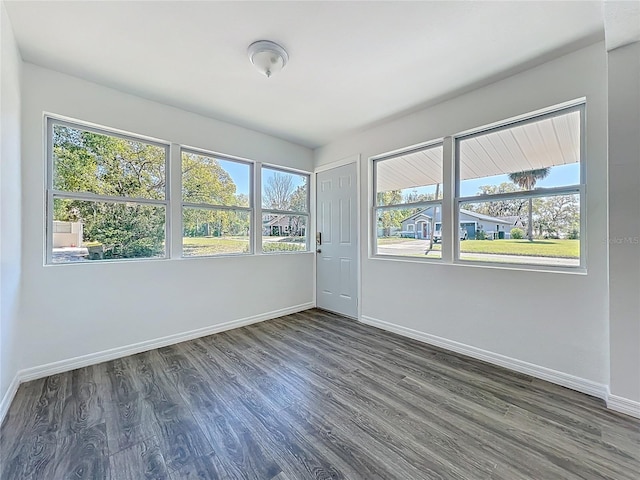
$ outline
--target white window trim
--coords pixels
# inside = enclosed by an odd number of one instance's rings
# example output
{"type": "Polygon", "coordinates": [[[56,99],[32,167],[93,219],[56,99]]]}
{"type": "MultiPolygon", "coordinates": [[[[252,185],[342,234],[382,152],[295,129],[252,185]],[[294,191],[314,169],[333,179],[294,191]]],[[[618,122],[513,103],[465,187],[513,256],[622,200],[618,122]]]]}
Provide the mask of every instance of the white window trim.
{"type": "Polygon", "coordinates": [[[409,154],[441,146],[444,148],[444,139],[440,139],[432,140],[382,154],[370,158],[370,166],[372,173],[372,181],[370,185],[372,189],[371,201],[372,207],[371,215],[370,244],[370,253],[369,258],[396,260],[402,260],[418,262],[442,262],[442,258],[427,257],[423,258],[388,254],[382,254],[378,253],[377,240],[377,210],[385,211],[406,208],[419,208],[423,210],[432,206],[437,206],[441,208],[441,218],[444,214],[444,204],[446,200],[445,176],[444,172],[446,163],[443,160],[443,180],[442,184],[441,198],[437,200],[433,200],[392,205],[377,206],[377,166],[378,162],[391,160],[409,154]]]}
{"type": "Polygon", "coordinates": [[[192,147],[180,146],[179,151],[180,183],[180,243],[180,258],[185,259],[204,258],[228,256],[245,256],[254,254],[254,238],[256,234],[254,230],[255,198],[254,178],[255,162],[192,147]],[[210,203],[185,202],[182,196],[182,153],[188,153],[245,165],[249,167],[249,207],[235,206],[229,206],[210,203]],[[251,226],[249,234],[249,252],[245,253],[244,252],[204,255],[191,256],[185,257],[183,251],[184,225],[184,208],[202,209],[205,210],[225,210],[245,212],[249,213],[249,222],[251,226]]]}
{"type": "Polygon", "coordinates": [[[259,239],[256,246],[261,254],[268,255],[310,253],[310,236],[311,228],[310,221],[311,217],[310,213],[311,199],[311,174],[305,171],[273,165],[271,164],[261,163],[259,169],[260,171],[259,178],[255,178],[260,190],[259,197],[260,201],[256,201],[256,206],[259,206],[259,214],[256,212],[256,222],[259,226],[259,239]],[[307,188],[306,195],[306,210],[302,212],[296,211],[271,209],[262,207],[262,173],[263,169],[267,169],[284,173],[298,175],[306,177],[306,184],[307,188]],[[262,230],[263,226],[262,221],[263,214],[270,214],[292,216],[300,216],[306,218],[305,235],[305,249],[297,251],[282,251],[264,252],[262,248],[263,242],[263,235],[262,230]]]}
{"type": "Polygon", "coordinates": [[[118,203],[131,203],[164,206],[165,210],[165,251],[163,257],[147,257],[124,259],[118,259],[117,262],[153,261],[164,260],[170,258],[171,252],[171,243],[170,184],[171,180],[170,161],[170,144],[146,137],[127,133],[105,127],[98,127],[84,122],[65,119],[48,113],[45,117],[46,145],[46,182],[45,247],[45,265],[62,265],[92,263],[90,264],[115,262],[111,260],[104,262],[87,262],[53,263],[53,212],[54,200],[58,198],[74,199],[95,202],[118,203]],[[165,198],[161,200],[133,197],[102,195],[86,192],[70,192],[53,189],[53,125],[59,125],[94,133],[148,144],[165,149],[165,198]]]}
{"type": "Polygon", "coordinates": [[[559,266],[521,262],[505,263],[475,260],[465,260],[460,257],[460,242],[459,238],[454,238],[453,249],[454,254],[453,263],[468,265],[486,265],[505,268],[520,269],[524,267],[540,270],[586,272],[586,183],[586,170],[585,166],[586,150],[586,101],[582,100],[565,104],[547,109],[541,112],[519,117],[515,120],[506,120],[498,124],[494,124],[487,128],[477,128],[471,132],[455,136],[454,141],[455,195],[453,213],[453,225],[459,224],[459,215],[461,203],[476,203],[496,201],[507,199],[523,199],[567,195],[579,195],[580,201],[580,261],[578,266],[559,266]],[[465,139],[484,135],[491,132],[499,131],[578,111],[580,115],[580,183],[566,186],[546,188],[538,188],[528,191],[460,197],[460,167],[460,142],[465,139]]]}
{"type": "MultiPolygon", "coordinates": [[[[483,126],[474,128],[436,141],[431,141],[373,156],[369,158],[370,181],[368,185],[370,191],[369,200],[370,204],[369,253],[368,258],[377,260],[433,263],[434,262],[455,266],[509,270],[518,270],[576,274],[586,274],[588,261],[587,256],[587,223],[586,206],[587,202],[586,151],[586,98],[580,98],[483,126]],[[580,184],[550,188],[538,188],[528,192],[516,192],[504,194],[459,197],[459,140],[514,126],[533,122],[571,112],[580,111],[580,184]],[[542,264],[472,261],[460,259],[460,240],[454,230],[453,225],[459,225],[459,207],[461,203],[492,201],[508,198],[528,198],[564,194],[569,195],[580,194],[580,264],[576,266],[558,266],[542,264]],[[443,172],[442,197],[439,201],[425,202],[442,204],[442,220],[441,259],[434,259],[382,254],[377,254],[377,218],[376,211],[381,208],[394,208],[399,206],[387,207],[378,207],[376,199],[376,161],[389,159],[439,144],[443,144],[443,172]]],[[[422,205],[422,203],[399,205],[413,207],[422,205]]]]}
{"type": "Polygon", "coordinates": [[[209,259],[235,256],[272,255],[310,253],[311,217],[311,172],[304,170],[274,165],[191,146],[175,143],[67,117],[45,112],[43,126],[45,169],[44,242],[43,265],[47,267],[56,267],[72,265],[88,265],[155,261],[209,259]],[[165,149],[165,199],[159,200],[142,198],[101,195],[85,192],[73,192],[53,190],[53,128],[54,124],[157,146],[165,149]],[[70,198],[89,201],[102,201],[112,203],[128,203],[160,205],[165,207],[165,255],[161,257],[143,257],[90,262],[72,262],[52,263],[53,245],[53,202],[54,198],[70,198]],[[266,253],[262,251],[262,166],[269,169],[305,176],[307,180],[307,188],[306,211],[302,212],[263,209],[265,213],[275,213],[306,217],[306,235],[305,250],[296,251],[270,252],[266,253]],[[183,151],[250,165],[249,198],[249,207],[215,205],[186,202],[182,202],[182,155],[183,151]],[[225,209],[250,212],[251,224],[249,247],[249,253],[240,253],[184,257],[182,248],[183,220],[183,210],[184,206],[209,209],[225,209]]]}

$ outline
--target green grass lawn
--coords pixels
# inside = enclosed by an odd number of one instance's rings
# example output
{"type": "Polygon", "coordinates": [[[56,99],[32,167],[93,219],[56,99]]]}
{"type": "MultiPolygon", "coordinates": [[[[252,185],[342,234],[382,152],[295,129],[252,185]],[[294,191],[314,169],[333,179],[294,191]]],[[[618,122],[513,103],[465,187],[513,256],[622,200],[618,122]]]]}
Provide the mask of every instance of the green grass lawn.
{"type": "MultiPolygon", "coordinates": [[[[579,258],[580,245],[579,240],[537,240],[530,242],[526,240],[468,240],[460,242],[462,253],[533,256],[538,257],[573,258],[579,258]]],[[[183,250],[185,256],[216,255],[221,254],[244,253],[249,251],[249,242],[248,237],[184,237],[183,250]]],[[[299,243],[272,241],[266,241],[264,245],[264,251],[297,251],[306,249],[304,243],[299,243]]],[[[409,238],[388,237],[378,239],[378,245],[390,245],[416,241],[415,239],[409,238]]],[[[434,248],[429,257],[439,256],[441,244],[434,244],[434,248]]],[[[425,246],[428,246],[428,241],[424,240],[425,246]]]]}
{"type": "MultiPolygon", "coordinates": [[[[236,237],[231,236],[227,237],[183,237],[183,253],[184,257],[197,256],[221,255],[228,254],[245,253],[249,252],[249,238],[238,236],[236,237]]],[[[293,242],[286,238],[281,238],[265,240],[263,247],[263,252],[306,251],[306,244],[303,242],[293,242]]]]}
{"type": "MultiPolygon", "coordinates": [[[[460,242],[461,252],[466,253],[531,256],[540,257],[547,257],[575,259],[579,258],[580,250],[580,245],[579,240],[566,240],[562,239],[554,240],[534,240],[532,243],[525,239],[523,240],[468,240],[460,242]]],[[[394,237],[378,238],[378,246],[398,244],[404,243],[408,241],[416,241],[412,239],[394,237]]],[[[441,244],[434,244],[433,251],[441,251],[441,244]]],[[[428,247],[429,241],[423,240],[425,249],[428,247]]]]}
{"type": "Polygon", "coordinates": [[[183,237],[183,256],[198,256],[239,253],[244,253],[249,251],[249,241],[248,237],[183,237]]]}
{"type": "Polygon", "coordinates": [[[535,240],[531,242],[527,240],[468,240],[460,242],[461,248],[461,252],[468,253],[498,254],[507,255],[517,255],[543,257],[568,258],[579,258],[580,250],[580,245],[579,240],[566,240],[562,239],[554,240],[535,240]]]}

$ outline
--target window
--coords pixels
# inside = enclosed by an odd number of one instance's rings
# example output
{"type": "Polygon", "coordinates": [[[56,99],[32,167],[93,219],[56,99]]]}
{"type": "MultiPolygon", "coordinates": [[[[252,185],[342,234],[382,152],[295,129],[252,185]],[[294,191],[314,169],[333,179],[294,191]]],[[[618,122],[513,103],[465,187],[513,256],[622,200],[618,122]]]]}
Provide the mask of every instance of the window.
{"type": "Polygon", "coordinates": [[[308,251],[308,243],[307,234],[309,219],[309,175],[272,168],[262,167],[262,252],[285,252],[308,251]]]}
{"type": "Polygon", "coordinates": [[[261,242],[264,253],[308,251],[309,199],[309,175],[271,167],[256,168],[253,162],[162,142],[46,116],[47,142],[47,191],[46,264],[58,264],[135,259],[157,259],[175,256],[200,257],[254,254],[254,245],[261,242]],[[180,175],[169,182],[170,151],[178,153],[180,175]],[[254,201],[262,195],[262,218],[256,218],[254,201]],[[172,188],[181,190],[178,195],[168,195],[172,188]]]}
{"type": "Polygon", "coordinates": [[[579,105],[461,137],[456,139],[457,173],[458,180],[456,202],[458,219],[468,241],[458,242],[457,258],[464,261],[525,264],[570,267],[583,266],[580,237],[583,231],[581,217],[581,201],[584,189],[581,171],[584,105],[579,105]]]}
{"type": "Polygon", "coordinates": [[[59,263],[138,258],[162,258],[166,256],[167,192],[166,176],[168,153],[167,145],[48,118],[47,122],[48,144],[47,263],[59,263]]]}
{"type": "Polygon", "coordinates": [[[207,256],[226,254],[248,254],[252,252],[251,231],[253,214],[251,193],[252,165],[248,163],[183,149],[181,154],[182,168],[182,191],[183,257],[207,256]]]}
{"type": "Polygon", "coordinates": [[[441,223],[443,190],[443,144],[430,145],[375,159],[373,163],[374,173],[374,207],[373,211],[375,231],[374,240],[374,254],[381,255],[406,256],[417,258],[442,258],[435,225],[441,223]]]}

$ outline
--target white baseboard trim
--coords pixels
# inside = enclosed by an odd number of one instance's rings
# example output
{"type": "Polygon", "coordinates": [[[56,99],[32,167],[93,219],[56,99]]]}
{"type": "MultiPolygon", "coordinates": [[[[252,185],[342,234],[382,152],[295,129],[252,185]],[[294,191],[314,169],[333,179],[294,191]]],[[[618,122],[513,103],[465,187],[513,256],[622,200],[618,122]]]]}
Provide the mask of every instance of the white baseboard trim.
{"type": "Polygon", "coordinates": [[[0,426],[6,415],[18,389],[21,382],[18,374],[16,374],[10,384],[5,394],[0,402],[0,426]]]}
{"type": "Polygon", "coordinates": [[[362,316],[360,322],[432,345],[522,373],[599,398],[607,400],[608,386],[585,379],[537,365],[447,339],[370,317],[362,316]]]}
{"type": "Polygon", "coordinates": [[[316,305],[312,301],[304,304],[294,306],[206,327],[163,337],[134,344],[85,355],[63,360],[18,371],[11,383],[0,404],[0,425],[3,420],[15,395],[20,384],[48,376],[96,364],[158,348],[233,329],[291,314],[312,308],[316,305]]]}
{"type": "Polygon", "coordinates": [[[59,361],[22,370],[18,372],[17,377],[21,383],[91,365],[96,364],[158,348],[233,329],[291,314],[312,308],[314,303],[310,302],[294,306],[206,327],[129,345],[59,361]]]}
{"type": "Polygon", "coordinates": [[[632,400],[622,397],[615,395],[609,394],[606,400],[607,407],[612,410],[621,413],[637,418],[640,418],[640,402],[632,400]]]}

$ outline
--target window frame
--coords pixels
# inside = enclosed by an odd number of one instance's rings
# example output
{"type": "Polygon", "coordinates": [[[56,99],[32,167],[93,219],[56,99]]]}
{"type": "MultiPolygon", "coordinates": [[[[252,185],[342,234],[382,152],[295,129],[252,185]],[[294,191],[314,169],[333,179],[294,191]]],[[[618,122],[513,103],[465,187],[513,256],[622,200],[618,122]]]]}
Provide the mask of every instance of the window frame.
{"type": "Polygon", "coordinates": [[[445,167],[444,138],[440,138],[375,156],[370,158],[370,162],[372,174],[372,194],[370,198],[372,207],[370,217],[371,222],[370,235],[371,240],[369,244],[371,251],[370,257],[378,259],[386,259],[423,262],[435,262],[442,263],[442,257],[438,258],[431,257],[425,258],[402,255],[384,254],[378,253],[377,230],[377,210],[396,210],[403,207],[412,208],[420,208],[423,210],[432,206],[439,206],[441,210],[441,221],[444,220],[443,208],[447,197],[445,177],[445,167]],[[410,154],[430,149],[436,147],[443,147],[442,170],[442,187],[440,199],[383,206],[377,205],[377,167],[378,163],[395,159],[410,154]]]}
{"type": "Polygon", "coordinates": [[[171,182],[170,159],[170,144],[153,138],[127,133],[104,126],[96,126],[86,122],[71,120],[51,114],[45,114],[46,165],[45,246],[45,265],[67,265],[72,264],[150,261],[166,260],[170,258],[171,246],[171,237],[170,186],[171,182]],[[53,150],[53,133],[54,125],[58,125],[97,134],[143,143],[161,148],[165,151],[164,173],[165,177],[164,196],[163,200],[135,197],[103,195],[87,192],[71,192],[53,189],[54,165],[53,150]],[[125,258],[113,260],[86,262],[53,263],[54,201],[58,198],[95,202],[116,203],[128,203],[163,206],[165,210],[165,222],[164,226],[165,240],[164,256],[158,257],[125,258]]]}
{"type": "Polygon", "coordinates": [[[170,141],[130,132],[44,111],[42,129],[43,139],[44,175],[43,230],[44,236],[42,257],[44,267],[54,266],[167,260],[202,259],[235,256],[273,255],[311,252],[311,236],[315,229],[311,223],[313,219],[312,206],[312,194],[315,187],[312,183],[312,172],[305,170],[276,165],[170,141]],[[53,125],[58,125],[107,136],[143,143],[164,149],[164,199],[156,199],[102,195],[89,192],[70,192],[53,189],[54,172],[53,145],[53,125]],[[95,202],[134,204],[162,206],[165,210],[164,239],[164,256],[127,258],[88,262],[53,262],[54,202],[56,198],[62,198],[95,202]],[[306,177],[306,211],[263,209],[268,213],[305,217],[305,250],[262,252],[262,172],[263,168],[306,177]],[[212,157],[249,166],[249,207],[184,202],[182,196],[182,152],[212,157]],[[184,220],[183,215],[184,208],[198,208],[216,210],[231,210],[248,212],[250,217],[249,253],[229,253],[213,255],[184,256],[183,245],[184,220]]]}
{"type": "Polygon", "coordinates": [[[294,254],[309,253],[311,244],[310,233],[312,231],[311,224],[311,174],[303,171],[274,165],[265,163],[260,163],[259,188],[260,199],[259,204],[260,211],[259,212],[260,218],[255,223],[260,225],[260,232],[256,246],[261,254],[267,255],[282,254],[294,254]],[[306,210],[303,212],[297,211],[272,209],[263,207],[263,173],[265,169],[289,174],[298,175],[306,177],[306,210]],[[305,238],[305,249],[297,251],[283,251],[263,252],[264,236],[262,230],[262,219],[264,214],[286,215],[293,216],[301,216],[306,217],[305,238]]]}
{"type": "Polygon", "coordinates": [[[453,263],[458,264],[480,266],[489,266],[524,270],[528,269],[562,271],[586,271],[587,262],[586,253],[586,163],[586,102],[584,99],[552,107],[541,112],[533,112],[525,115],[488,126],[480,127],[453,137],[454,161],[454,182],[453,217],[454,225],[459,223],[461,205],[465,203],[478,203],[514,199],[524,199],[579,194],[580,214],[580,264],[575,266],[556,266],[549,264],[538,264],[521,262],[505,263],[476,260],[466,260],[460,257],[460,240],[456,234],[453,240],[453,263]],[[490,133],[508,129],[571,113],[576,111],[580,113],[580,146],[579,165],[580,178],[578,184],[556,187],[541,187],[527,191],[480,195],[460,197],[460,142],[466,139],[472,138],[490,133]]]}
{"type": "Polygon", "coordinates": [[[255,190],[254,186],[255,180],[255,162],[228,155],[221,154],[193,147],[182,146],[179,146],[180,196],[180,224],[181,238],[180,259],[215,258],[229,256],[245,256],[255,254],[254,246],[256,237],[255,228],[255,190]],[[182,195],[183,175],[182,169],[183,153],[188,153],[236,163],[249,166],[249,207],[235,206],[227,206],[214,204],[190,202],[185,202],[182,195]],[[219,254],[188,256],[184,256],[184,212],[185,208],[189,208],[209,210],[224,210],[248,212],[250,229],[249,234],[249,251],[245,253],[240,252],[219,254]]]}

